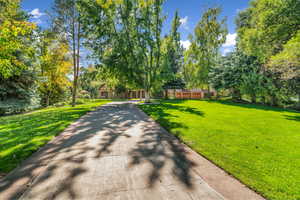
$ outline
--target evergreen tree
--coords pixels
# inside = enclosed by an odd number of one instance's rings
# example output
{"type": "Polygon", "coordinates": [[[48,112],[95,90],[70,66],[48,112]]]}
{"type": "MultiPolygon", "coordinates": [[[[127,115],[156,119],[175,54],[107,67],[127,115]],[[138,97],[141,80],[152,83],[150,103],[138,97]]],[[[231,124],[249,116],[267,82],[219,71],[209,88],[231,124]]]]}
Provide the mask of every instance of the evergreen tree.
{"type": "Polygon", "coordinates": [[[181,38],[180,37],[179,28],[181,24],[180,19],[178,12],[176,10],[174,18],[172,22],[172,27],[170,33],[164,38],[163,42],[164,44],[162,48],[163,48],[164,59],[163,62],[164,68],[163,75],[164,83],[165,83],[163,87],[166,88],[179,88],[183,86],[184,85],[182,79],[181,73],[183,69],[183,52],[184,50],[180,42],[181,38]]]}

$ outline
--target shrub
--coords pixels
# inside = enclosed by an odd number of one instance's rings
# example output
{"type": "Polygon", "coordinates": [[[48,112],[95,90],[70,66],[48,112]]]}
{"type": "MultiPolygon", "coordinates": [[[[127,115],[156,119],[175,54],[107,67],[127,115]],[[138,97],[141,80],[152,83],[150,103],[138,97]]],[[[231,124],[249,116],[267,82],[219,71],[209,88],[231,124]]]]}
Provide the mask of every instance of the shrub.
{"type": "Polygon", "coordinates": [[[28,111],[33,110],[39,107],[39,104],[34,101],[34,99],[30,100],[32,101],[27,101],[15,99],[9,99],[5,101],[0,101],[0,115],[11,114],[15,114],[23,112],[27,112],[28,111]]]}
{"type": "Polygon", "coordinates": [[[78,94],[78,98],[85,98],[83,99],[87,98],[87,99],[91,98],[91,96],[89,92],[85,90],[81,90],[78,94]]]}

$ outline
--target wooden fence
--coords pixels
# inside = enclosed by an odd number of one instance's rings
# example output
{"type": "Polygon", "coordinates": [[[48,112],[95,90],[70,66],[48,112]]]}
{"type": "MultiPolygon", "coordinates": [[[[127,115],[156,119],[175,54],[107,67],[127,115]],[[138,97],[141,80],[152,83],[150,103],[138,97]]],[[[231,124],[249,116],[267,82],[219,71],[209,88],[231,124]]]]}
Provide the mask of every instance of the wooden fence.
{"type": "MultiPolygon", "coordinates": [[[[187,90],[173,89],[169,89],[167,90],[166,91],[166,96],[167,98],[184,99],[202,99],[209,96],[209,92],[205,90],[187,90]]],[[[214,91],[210,91],[211,95],[210,93],[211,96],[216,96],[216,92],[214,91]]]]}

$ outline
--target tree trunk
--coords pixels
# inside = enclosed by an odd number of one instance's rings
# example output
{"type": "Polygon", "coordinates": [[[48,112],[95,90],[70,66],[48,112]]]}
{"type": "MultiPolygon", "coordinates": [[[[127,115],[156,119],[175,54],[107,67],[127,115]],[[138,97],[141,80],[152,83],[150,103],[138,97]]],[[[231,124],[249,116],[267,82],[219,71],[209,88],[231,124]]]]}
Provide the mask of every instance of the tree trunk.
{"type": "Polygon", "coordinates": [[[169,99],[168,94],[168,89],[165,89],[165,99],[169,99]]]}
{"type": "Polygon", "coordinates": [[[80,65],[80,23],[78,20],[77,35],[77,50],[76,59],[77,57],[76,64],[76,75],[75,90],[75,104],[76,102],[76,96],[78,84],[79,75],[80,65]]]}
{"type": "Polygon", "coordinates": [[[211,99],[211,93],[209,83],[207,87],[208,94],[208,98],[211,99]]]}
{"type": "Polygon", "coordinates": [[[145,103],[150,103],[151,102],[150,99],[150,93],[148,89],[146,89],[145,92],[145,103]]]}
{"type": "Polygon", "coordinates": [[[77,68],[76,51],[76,46],[75,29],[75,11],[73,8],[73,13],[72,30],[72,50],[73,56],[73,82],[72,99],[72,106],[73,108],[76,104],[76,100],[77,86],[77,68]]]}
{"type": "Polygon", "coordinates": [[[176,89],[173,89],[173,99],[176,99],[176,89]]]}
{"type": "Polygon", "coordinates": [[[72,106],[73,108],[76,104],[76,100],[77,86],[77,79],[75,76],[73,82],[72,98],[72,106]]]}

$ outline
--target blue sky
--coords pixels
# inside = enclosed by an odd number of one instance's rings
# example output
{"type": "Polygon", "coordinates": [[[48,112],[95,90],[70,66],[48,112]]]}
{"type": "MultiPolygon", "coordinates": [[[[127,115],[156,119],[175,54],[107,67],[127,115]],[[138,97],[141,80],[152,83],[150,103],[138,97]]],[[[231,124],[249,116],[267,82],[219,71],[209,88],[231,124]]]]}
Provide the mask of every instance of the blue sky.
{"type": "MultiPolygon", "coordinates": [[[[187,48],[189,44],[188,35],[193,32],[195,26],[199,20],[204,10],[209,7],[214,6],[221,6],[222,10],[222,17],[227,17],[227,23],[229,34],[227,37],[227,41],[225,45],[223,45],[222,52],[224,54],[230,51],[234,48],[235,40],[235,27],[234,20],[239,10],[247,8],[250,0],[167,0],[164,6],[164,13],[167,17],[166,21],[165,21],[163,30],[163,34],[166,34],[170,30],[171,22],[174,16],[175,11],[178,10],[180,15],[182,24],[180,28],[182,43],[187,48]]],[[[53,0],[23,0],[22,7],[25,11],[30,12],[33,14],[32,20],[36,22],[41,26],[45,26],[47,23],[47,18],[45,12],[51,8],[53,0]]]]}

